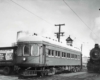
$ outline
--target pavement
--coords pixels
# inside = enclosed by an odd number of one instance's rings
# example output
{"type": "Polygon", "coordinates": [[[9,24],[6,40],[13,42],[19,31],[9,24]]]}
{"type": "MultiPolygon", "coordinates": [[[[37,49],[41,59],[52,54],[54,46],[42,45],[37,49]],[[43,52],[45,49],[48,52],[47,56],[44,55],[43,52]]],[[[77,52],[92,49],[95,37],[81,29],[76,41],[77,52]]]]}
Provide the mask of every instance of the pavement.
{"type": "Polygon", "coordinates": [[[100,77],[99,77],[94,80],[100,80],[100,77]]]}

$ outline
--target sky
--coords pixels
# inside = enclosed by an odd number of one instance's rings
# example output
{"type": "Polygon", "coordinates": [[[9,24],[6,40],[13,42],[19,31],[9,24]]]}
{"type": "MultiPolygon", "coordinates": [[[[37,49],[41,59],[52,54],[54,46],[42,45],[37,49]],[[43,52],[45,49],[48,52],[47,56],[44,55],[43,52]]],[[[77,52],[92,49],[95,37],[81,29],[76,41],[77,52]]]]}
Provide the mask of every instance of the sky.
{"type": "Polygon", "coordinates": [[[100,10],[99,12],[100,4],[100,0],[0,0],[0,47],[7,46],[11,46],[12,44],[12,43],[16,42],[17,32],[20,31],[28,31],[30,34],[35,33],[40,34],[38,35],[50,37],[54,39],[56,39],[55,32],[58,32],[58,27],[54,25],[57,24],[64,24],[66,25],[61,27],[61,32],[65,32],[65,33],[63,37],[61,37],[61,41],[65,41],[65,40],[70,34],[70,37],[74,40],[73,45],[79,48],[80,48],[82,44],[82,52],[83,56],[89,56],[89,53],[92,48],[93,48],[95,43],[100,43],[100,35],[99,37],[100,29],[100,10]]]}

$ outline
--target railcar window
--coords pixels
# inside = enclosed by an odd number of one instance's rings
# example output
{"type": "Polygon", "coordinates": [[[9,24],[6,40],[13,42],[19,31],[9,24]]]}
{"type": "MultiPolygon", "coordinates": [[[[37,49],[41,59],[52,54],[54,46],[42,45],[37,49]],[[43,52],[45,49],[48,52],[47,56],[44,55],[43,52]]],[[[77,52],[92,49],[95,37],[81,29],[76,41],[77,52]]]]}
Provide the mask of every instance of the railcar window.
{"type": "Polygon", "coordinates": [[[71,58],[73,58],[73,54],[71,54],[71,58]]]}
{"type": "Polygon", "coordinates": [[[46,49],[46,54],[48,57],[48,51],[50,50],[46,49]]]}
{"type": "Polygon", "coordinates": [[[74,53],[73,58],[75,58],[75,54],[74,53]]]}
{"type": "Polygon", "coordinates": [[[75,59],[75,54],[73,54],[73,58],[75,59]]]}
{"type": "Polygon", "coordinates": [[[51,55],[51,51],[52,50],[48,49],[48,53],[49,57],[51,55]]]}
{"type": "Polygon", "coordinates": [[[54,50],[52,50],[48,49],[48,56],[54,57],[54,50]]]}
{"type": "Polygon", "coordinates": [[[52,56],[54,56],[54,50],[52,50],[52,56]]]}
{"type": "Polygon", "coordinates": [[[60,51],[55,51],[55,57],[60,57],[60,51]]]}
{"type": "Polygon", "coordinates": [[[77,59],[77,55],[75,55],[76,60],[77,59]]]}
{"type": "Polygon", "coordinates": [[[66,53],[64,52],[62,52],[62,57],[66,57],[66,53]]]}
{"type": "Polygon", "coordinates": [[[67,59],[68,57],[68,52],[67,54],[67,59]]]}
{"type": "Polygon", "coordinates": [[[58,55],[60,58],[60,51],[58,51],[58,55]]]}
{"type": "Polygon", "coordinates": [[[63,53],[62,51],[62,58],[64,54],[63,53]]]}
{"type": "Polygon", "coordinates": [[[23,46],[22,45],[18,45],[17,52],[17,56],[22,56],[23,50],[23,46]]]}
{"type": "Polygon", "coordinates": [[[75,59],[75,55],[74,53],[74,57],[75,59]]]}
{"type": "Polygon", "coordinates": [[[25,56],[29,56],[30,54],[30,46],[29,45],[25,45],[23,48],[23,52],[24,50],[23,55],[25,56]]]}
{"type": "Polygon", "coordinates": [[[70,53],[67,53],[67,57],[70,58],[70,53]]]}
{"type": "Polygon", "coordinates": [[[66,57],[66,53],[64,51],[64,57],[66,57]]]}
{"type": "Polygon", "coordinates": [[[55,51],[55,56],[58,56],[58,51],[55,51]]]}
{"type": "Polygon", "coordinates": [[[33,44],[31,48],[31,55],[34,56],[38,56],[39,54],[39,46],[37,44],[33,44]]]}
{"type": "Polygon", "coordinates": [[[80,55],[76,55],[78,56],[77,59],[80,59],[80,55]]]}
{"type": "Polygon", "coordinates": [[[71,58],[74,58],[74,54],[71,54],[71,58]]]}
{"type": "Polygon", "coordinates": [[[69,57],[70,59],[71,55],[69,52],[69,57]]]}

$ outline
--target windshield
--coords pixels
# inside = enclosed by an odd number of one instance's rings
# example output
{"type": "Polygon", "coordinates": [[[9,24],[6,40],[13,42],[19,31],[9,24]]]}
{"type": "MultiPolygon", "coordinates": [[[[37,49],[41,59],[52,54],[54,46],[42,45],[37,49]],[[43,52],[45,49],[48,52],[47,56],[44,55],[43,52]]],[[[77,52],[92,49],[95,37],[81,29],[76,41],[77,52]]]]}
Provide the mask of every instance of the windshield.
{"type": "Polygon", "coordinates": [[[23,45],[24,44],[19,44],[18,47],[17,52],[17,56],[31,56],[29,55],[34,56],[38,56],[39,54],[39,46],[37,44],[33,44],[31,45],[27,44],[23,45]]]}
{"type": "Polygon", "coordinates": [[[23,56],[29,56],[31,52],[31,46],[27,44],[23,46],[23,56]]]}
{"type": "Polygon", "coordinates": [[[31,55],[34,56],[38,56],[39,54],[39,48],[37,44],[33,44],[31,47],[31,55]]]}

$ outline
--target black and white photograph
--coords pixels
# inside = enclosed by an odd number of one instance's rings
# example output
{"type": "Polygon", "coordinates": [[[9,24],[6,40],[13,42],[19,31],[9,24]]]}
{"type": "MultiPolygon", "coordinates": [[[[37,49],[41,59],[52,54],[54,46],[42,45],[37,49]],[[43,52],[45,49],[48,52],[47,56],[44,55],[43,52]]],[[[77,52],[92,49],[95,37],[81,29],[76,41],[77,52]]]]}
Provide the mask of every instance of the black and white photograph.
{"type": "Polygon", "coordinates": [[[100,80],[100,0],[0,0],[0,80],[100,80]]]}

